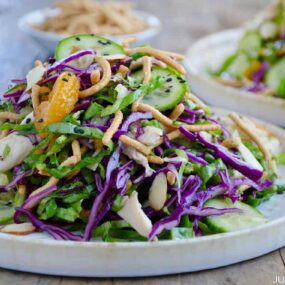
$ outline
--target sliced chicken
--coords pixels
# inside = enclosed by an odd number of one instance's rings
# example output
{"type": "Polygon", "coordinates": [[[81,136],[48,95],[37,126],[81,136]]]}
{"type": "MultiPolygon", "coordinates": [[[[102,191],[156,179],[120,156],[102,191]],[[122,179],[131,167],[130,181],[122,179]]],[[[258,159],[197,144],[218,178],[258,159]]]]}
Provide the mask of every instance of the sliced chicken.
{"type": "Polygon", "coordinates": [[[130,197],[125,197],[123,203],[123,207],[118,213],[119,216],[126,221],[141,235],[147,238],[152,228],[152,224],[151,221],[142,210],[140,202],[138,200],[138,194],[135,190],[131,195],[130,197]]]}
{"type": "Polygon", "coordinates": [[[147,126],[143,128],[144,133],[137,138],[139,141],[146,145],[152,146],[153,145],[158,145],[160,142],[161,138],[163,134],[163,130],[159,128],[152,126],[147,126]]]}
{"type": "Polygon", "coordinates": [[[144,155],[137,151],[132,147],[124,145],[123,148],[123,150],[124,154],[128,156],[128,157],[144,167],[145,169],[145,176],[148,177],[152,175],[155,171],[149,166],[147,158],[144,155]]]}
{"type": "Polygon", "coordinates": [[[3,172],[8,170],[21,163],[34,147],[30,140],[26,137],[13,133],[0,140],[0,172],[3,172]],[[7,150],[7,146],[10,150],[8,154],[4,154],[4,150],[7,150]]]}
{"type": "Polygon", "coordinates": [[[254,168],[259,170],[262,171],[263,171],[263,167],[261,165],[249,149],[242,143],[241,142],[238,146],[238,149],[241,155],[246,162],[254,168]]]}
{"type": "Polygon", "coordinates": [[[44,74],[46,70],[46,68],[42,65],[40,65],[36,67],[29,71],[26,77],[27,81],[27,85],[26,89],[27,91],[29,90],[41,80],[42,80],[44,74]]]}

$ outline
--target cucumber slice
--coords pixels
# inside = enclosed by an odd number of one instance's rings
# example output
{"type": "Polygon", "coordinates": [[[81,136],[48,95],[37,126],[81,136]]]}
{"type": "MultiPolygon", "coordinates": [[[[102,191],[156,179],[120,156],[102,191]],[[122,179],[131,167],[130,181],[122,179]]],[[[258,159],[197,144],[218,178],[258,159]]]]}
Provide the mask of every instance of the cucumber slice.
{"type": "Polygon", "coordinates": [[[238,46],[238,51],[247,53],[248,55],[254,58],[257,57],[258,53],[262,46],[262,39],[259,33],[250,31],[252,32],[247,32],[241,39],[238,46]]]}
{"type": "Polygon", "coordinates": [[[250,67],[251,63],[251,61],[249,57],[245,53],[241,53],[239,54],[238,54],[228,67],[227,70],[228,73],[233,77],[238,79],[242,79],[244,76],[244,71],[250,67]]]}
{"type": "MultiPolygon", "coordinates": [[[[166,111],[164,110],[172,109],[180,101],[187,91],[188,87],[187,83],[184,78],[181,77],[178,73],[173,70],[168,68],[164,68],[154,67],[152,70],[152,76],[159,76],[166,81],[161,87],[155,90],[148,95],[143,98],[143,102],[152,106],[161,111],[166,111]]],[[[139,70],[130,76],[141,83],[143,80],[143,71],[139,70]]]]}
{"type": "Polygon", "coordinates": [[[220,216],[210,217],[205,218],[203,222],[205,223],[212,232],[217,233],[232,232],[244,229],[253,227],[267,222],[266,218],[256,209],[242,202],[238,202],[232,203],[231,199],[227,198],[215,198],[207,201],[204,205],[204,207],[211,207],[220,209],[223,208],[238,208],[242,210],[242,213],[233,213],[225,214],[220,216]]]}
{"type": "Polygon", "coordinates": [[[99,55],[125,54],[123,47],[116,43],[110,40],[105,38],[92,35],[84,34],[86,35],[77,35],[65,38],[58,43],[55,54],[56,60],[59,60],[63,58],[67,57],[77,51],[81,50],[92,49],[99,55]]]}
{"type": "Polygon", "coordinates": [[[282,86],[280,85],[284,85],[285,75],[285,58],[284,58],[278,62],[270,68],[266,74],[265,81],[266,85],[273,89],[274,89],[278,96],[284,97],[285,96],[284,92],[282,92],[282,88],[283,90],[285,89],[280,87],[282,86]]]}

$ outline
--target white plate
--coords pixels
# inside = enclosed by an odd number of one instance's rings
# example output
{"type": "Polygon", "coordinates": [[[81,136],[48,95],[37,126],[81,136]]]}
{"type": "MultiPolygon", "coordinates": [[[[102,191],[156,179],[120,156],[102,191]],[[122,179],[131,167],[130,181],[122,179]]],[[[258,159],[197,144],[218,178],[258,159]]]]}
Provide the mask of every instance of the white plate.
{"type": "Polygon", "coordinates": [[[243,29],[235,29],[233,30],[227,30],[206,37],[198,41],[188,50],[185,62],[186,67],[189,72],[189,79],[192,90],[196,94],[211,105],[233,110],[256,117],[269,122],[285,127],[284,113],[285,109],[285,100],[280,98],[275,98],[263,96],[248,92],[243,91],[222,85],[211,78],[208,73],[208,68],[216,68],[220,66],[226,57],[235,51],[238,41],[243,33],[243,29]]]}
{"type": "MultiPolygon", "coordinates": [[[[38,30],[33,27],[34,24],[39,24],[44,22],[45,18],[49,16],[53,16],[58,14],[58,9],[46,8],[31,12],[25,15],[19,19],[18,24],[19,28],[28,35],[44,47],[51,53],[54,53],[56,47],[58,42],[59,41],[69,35],[61,35],[54,33],[46,32],[38,30]]],[[[125,35],[115,36],[110,36],[106,35],[105,37],[120,43],[125,39],[134,36],[136,37],[138,41],[137,44],[145,43],[158,34],[160,30],[160,20],[156,17],[146,12],[142,11],[135,10],[134,14],[151,26],[149,28],[139,33],[125,35]]]]}
{"type": "MultiPolygon", "coordinates": [[[[182,241],[139,242],[129,243],[119,243],[56,241],[44,234],[40,233],[27,236],[14,236],[0,233],[0,267],[30,272],[46,274],[72,276],[105,277],[142,276],[159,275],[195,271],[219,267],[256,257],[277,249],[285,245],[285,213],[284,209],[285,195],[276,195],[262,205],[260,209],[269,220],[266,224],[253,228],[231,233],[200,237],[182,241]]],[[[285,150],[285,130],[266,124],[273,134],[281,140],[283,152],[285,150]]],[[[284,176],[284,169],[280,169],[284,176]]]]}

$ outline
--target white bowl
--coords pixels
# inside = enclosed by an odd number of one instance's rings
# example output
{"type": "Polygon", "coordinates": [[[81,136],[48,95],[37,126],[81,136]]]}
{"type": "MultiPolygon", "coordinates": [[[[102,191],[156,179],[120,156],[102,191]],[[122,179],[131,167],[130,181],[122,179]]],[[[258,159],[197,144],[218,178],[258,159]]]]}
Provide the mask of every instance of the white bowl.
{"type": "Polygon", "coordinates": [[[250,115],[275,124],[285,127],[284,110],[285,112],[285,100],[280,98],[263,96],[248,92],[243,91],[230,87],[225,86],[217,82],[211,78],[208,72],[209,68],[214,69],[220,66],[226,57],[235,51],[238,42],[244,31],[241,29],[235,29],[231,30],[226,30],[206,37],[198,41],[188,50],[185,62],[186,67],[189,73],[189,80],[192,91],[198,95],[202,99],[210,104],[250,115]]]}
{"type": "MultiPolygon", "coordinates": [[[[58,42],[59,41],[69,35],[61,35],[56,33],[52,33],[38,30],[33,27],[33,25],[43,23],[45,19],[49,16],[54,16],[58,13],[58,9],[50,8],[43,8],[45,9],[36,10],[29,13],[21,17],[18,22],[18,27],[24,32],[44,47],[51,53],[54,53],[56,47],[58,42]]],[[[147,43],[148,41],[159,33],[161,24],[158,18],[148,13],[141,11],[135,10],[134,13],[135,15],[150,25],[150,28],[138,33],[122,35],[114,36],[103,36],[120,43],[124,40],[124,39],[135,36],[138,40],[137,44],[147,43]]]]}

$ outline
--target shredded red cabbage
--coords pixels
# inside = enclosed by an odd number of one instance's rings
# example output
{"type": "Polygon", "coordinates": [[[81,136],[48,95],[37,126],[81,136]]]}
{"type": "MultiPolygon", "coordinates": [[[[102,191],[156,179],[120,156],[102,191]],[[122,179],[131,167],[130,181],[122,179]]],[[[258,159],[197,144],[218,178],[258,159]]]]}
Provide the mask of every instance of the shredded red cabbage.
{"type": "Polygon", "coordinates": [[[33,174],[33,171],[31,170],[29,170],[24,172],[18,173],[13,178],[13,179],[9,184],[5,185],[0,185],[0,192],[6,192],[13,189],[19,184],[23,181],[24,178],[33,174]]]}
{"type": "Polygon", "coordinates": [[[14,222],[20,223],[19,218],[19,214],[20,216],[22,214],[26,216],[35,227],[41,230],[46,231],[51,235],[57,240],[67,240],[78,241],[82,241],[82,236],[80,235],[75,234],[66,230],[61,227],[53,225],[51,225],[40,220],[31,212],[29,210],[22,208],[16,208],[16,212],[15,216],[17,216],[17,220],[14,222]]]}
{"type": "Polygon", "coordinates": [[[174,227],[178,226],[183,215],[192,215],[200,217],[206,217],[211,216],[222,215],[228,213],[234,213],[241,212],[241,210],[236,208],[219,209],[211,208],[210,207],[201,209],[197,208],[198,207],[190,206],[192,207],[182,208],[178,208],[171,213],[168,217],[162,219],[154,224],[148,238],[150,240],[152,240],[164,230],[169,230],[173,228],[174,227]]]}

